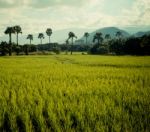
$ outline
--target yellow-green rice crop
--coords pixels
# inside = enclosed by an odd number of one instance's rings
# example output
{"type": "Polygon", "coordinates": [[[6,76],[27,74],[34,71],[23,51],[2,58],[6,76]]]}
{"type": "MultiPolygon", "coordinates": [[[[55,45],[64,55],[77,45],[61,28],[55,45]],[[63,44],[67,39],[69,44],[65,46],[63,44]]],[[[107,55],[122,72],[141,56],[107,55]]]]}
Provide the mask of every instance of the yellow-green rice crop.
{"type": "Polygon", "coordinates": [[[11,131],[30,132],[34,131],[38,132],[60,131],[68,132],[73,131],[98,131],[102,132],[113,131],[120,131],[133,132],[137,131],[141,132],[150,131],[150,57],[113,56],[101,56],[79,55],[52,55],[52,56],[4,57],[0,57],[0,131],[11,131]]]}

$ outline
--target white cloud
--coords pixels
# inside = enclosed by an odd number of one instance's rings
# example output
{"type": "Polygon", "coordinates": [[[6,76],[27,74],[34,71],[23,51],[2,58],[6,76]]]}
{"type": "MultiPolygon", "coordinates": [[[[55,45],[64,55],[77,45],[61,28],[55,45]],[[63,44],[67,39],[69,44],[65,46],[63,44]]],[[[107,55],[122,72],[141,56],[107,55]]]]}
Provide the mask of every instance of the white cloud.
{"type": "MultiPolygon", "coordinates": [[[[21,25],[23,29],[24,34],[40,32],[45,31],[46,28],[49,27],[53,28],[53,30],[57,30],[67,28],[76,28],[74,27],[83,28],[99,28],[109,26],[117,26],[122,27],[120,26],[141,25],[150,25],[150,0],[135,0],[135,1],[132,7],[126,8],[127,9],[122,8],[122,11],[120,11],[119,15],[112,15],[104,13],[102,9],[103,8],[108,5],[104,5],[104,0],[82,0],[77,2],[76,0],[64,0],[66,1],[58,0],[54,0],[50,1],[46,0],[33,0],[35,1],[27,0],[0,0],[0,4],[4,4],[2,5],[6,8],[0,8],[0,14],[1,22],[0,20],[1,31],[5,30],[6,26],[17,25],[21,25]],[[45,1],[46,3],[42,5],[40,1],[45,1]],[[40,3],[42,8],[38,8],[40,5],[40,3]],[[75,5],[74,3],[79,3],[75,5]],[[37,8],[32,8],[32,7],[36,7],[37,8]],[[50,3],[51,1],[51,5],[49,5],[50,3]],[[37,3],[35,4],[32,3],[37,3]]],[[[1,34],[3,34],[2,31],[1,34]]]]}
{"type": "Polygon", "coordinates": [[[137,0],[134,4],[132,8],[130,9],[124,9],[123,12],[124,19],[127,25],[150,25],[150,5],[149,7],[150,3],[150,0],[137,0]]]}

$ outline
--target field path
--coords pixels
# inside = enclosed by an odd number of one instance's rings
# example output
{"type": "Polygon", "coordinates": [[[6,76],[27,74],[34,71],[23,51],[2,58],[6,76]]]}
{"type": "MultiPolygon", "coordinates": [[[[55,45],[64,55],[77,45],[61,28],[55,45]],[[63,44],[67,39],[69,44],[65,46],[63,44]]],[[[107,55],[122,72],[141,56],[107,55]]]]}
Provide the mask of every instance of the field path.
{"type": "Polygon", "coordinates": [[[66,57],[54,56],[54,60],[55,59],[63,64],[79,64],[79,63],[72,59],[66,57]]]}

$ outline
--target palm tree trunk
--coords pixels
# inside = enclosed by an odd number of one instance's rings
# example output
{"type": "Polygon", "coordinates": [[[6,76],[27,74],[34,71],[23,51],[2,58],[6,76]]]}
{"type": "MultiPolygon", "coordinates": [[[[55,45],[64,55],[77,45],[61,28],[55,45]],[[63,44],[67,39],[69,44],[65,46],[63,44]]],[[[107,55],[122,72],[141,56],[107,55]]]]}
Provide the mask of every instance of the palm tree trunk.
{"type": "Polygon", "coordinates": [[[19,55],[18,43],[18,32],[17,34],[16,37],[17,35],[16,41],[17,39],[17,55],[19,55]]]}
{"type": "Polygon", "coordinates": [[[12,54],[12,47],[11,36],[11,32],[9,35],[9,56],[13,55],[12,54]]]}
{"type": "Polygon", "coordinates": [[[87,44],[87,36],[86,38],[86,46],[87,44]]]}
{"type": "Polygon", "coordinates": [[[100,46],[100,40],[98,38],[98,43],[100,46]]]}
{"type": "Polygon", "coordinates": [[[50,35],[49,37],[49,45],[50,43],[50,35]]]}
{"type": "Polygon", "coordinates": [[[72,36],[72,41],[71,50],[71,54],[72,56],[73,48],[73,38],[72,36]]]}
{"type": "Polygon", "coordinates": [[[28,45],[28,51],[31,52],[31,38],[30,40],[30,45],[28,45]]]}
{"type": "Polygon", "coordinates": [[[17,41],[17,47],[18,45],[18,32],[17,35],[17,39],[16,37],[17,41]]]}
{"type": "Polygon", "coordinates": [[[41,45],[42,43],[42,38],[41,40],[41,45]]]}

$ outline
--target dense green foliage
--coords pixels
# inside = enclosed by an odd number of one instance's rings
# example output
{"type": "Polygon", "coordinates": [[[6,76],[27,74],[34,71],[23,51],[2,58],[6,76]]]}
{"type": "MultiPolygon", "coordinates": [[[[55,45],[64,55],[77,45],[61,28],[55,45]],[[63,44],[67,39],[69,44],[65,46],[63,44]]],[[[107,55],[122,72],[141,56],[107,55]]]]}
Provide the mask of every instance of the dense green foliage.
{"type": "MultiPolygon", "coordinates": [[[[82,44],[78,45],[66,44],[62,44],[62,45],[55,43],[46,44],[34,45],[21,45],[17,46],[16,44],[12,44],[12,52],[16,52],[18,54],[24,52],[25,54],[29,54],[30,52],[41,51],[52,51],[56,53],[68,51],[69,52],[73,51],[76,52],[87,52],[91,54],[107,54],[126,55],[150,55],[150,35],[146,36],[144,36],[140,38],[130,37],[132,38],[120,39],[109,39],[104,41],[99,44],[97,43],[93,45],[88,45],[82,44]]],[[[9,52],[9,44],[6,43],[8,42],[1,42],[0,47],[0,55],[7,55],[9,52]]]]}
{"type": "MultiPolygon", "coordinates": [[[[28,52],[33,52],[37,51],[37,49],[36,45],[31,45],[33,44],[27,45],[29,44],[21,45],[17,45],[13,43],[12,46],[11,52],[12,50],[12,52],[18,54],[16,55],[20,54],[24,54],[28,55],[30,53],[28,52]]],[[[3,56],[7,55],[9,52],[9,44],[6,42],[1,42],[0,47],[0,55],[3,56]]]]}
{"type": "Polygon", "coordinates": [[[126,131],[131,132],[135,131],[144,132],[150,130],[150,81],[150,57],[134,57],[126,56],[122,57],[116,56],[115,57],[109,56],[71,55],[73,56],[61,55],[43,56],[1,57],[0,60],[0,131],[19,131],[24,132],[37,131],[35,132],[46,131],[98,131],[102,132],[113,131],[126,131]]]}
{"type": "Polygon", "coordinates": [[[93,54],[110,54],[114,53],[112,54],[123,55],[150,55],[150,35],[145,35],[143,36],[138,38],[134,37],[126,38],[112,39],[105,41],[104,42],[100,44],[100,43],[95,44],[90,50],[90,53],[93,54]]]}

